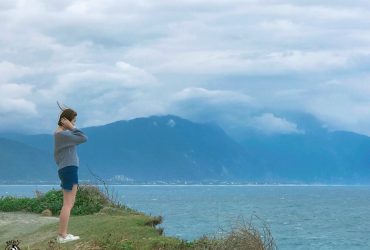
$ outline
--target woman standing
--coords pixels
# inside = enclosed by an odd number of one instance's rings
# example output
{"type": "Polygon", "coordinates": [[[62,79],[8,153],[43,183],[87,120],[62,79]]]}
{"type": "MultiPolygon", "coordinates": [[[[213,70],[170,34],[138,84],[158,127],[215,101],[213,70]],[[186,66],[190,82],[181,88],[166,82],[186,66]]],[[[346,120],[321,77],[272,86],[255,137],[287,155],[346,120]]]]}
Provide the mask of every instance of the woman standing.
{"type": "Polygon", "coordinates": [[[60,213],[60,220],[57,239],[58,244],[80,239],[80,237],[67,233],[68,224],[71,210],[73,208],[78,187],[78,173],[79,159],[77,153],[77,145],[87,141],[87,136],[80,130],[75,127],[77,113],[73,110],[69,108],[63,110],[59,118],[58,126],[54,134],[54,158],[58,168],[58,175],[61,181],[61,186],[63,190],[63,206],[60,213]]]}

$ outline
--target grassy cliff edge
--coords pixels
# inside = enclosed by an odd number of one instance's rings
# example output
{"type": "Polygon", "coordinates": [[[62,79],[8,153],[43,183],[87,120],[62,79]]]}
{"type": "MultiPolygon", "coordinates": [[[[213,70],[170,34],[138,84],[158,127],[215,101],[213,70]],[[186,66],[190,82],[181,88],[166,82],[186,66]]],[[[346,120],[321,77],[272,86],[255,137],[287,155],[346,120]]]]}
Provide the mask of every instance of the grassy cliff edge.
{"type": "MultiPolygon", "coordinates": [[[[191,242],[175,237],[163,236],[163,228],[157,226],[162,223],[162,216],[150,216],[119,203],[107,192],[101,191],[98,187],[90,185],[80,185],[77,195],[75,204],[72,210],[69,225],[69,232],[81,236],[80,240],[62,244],[56,243],[55,239],[59,221],[59,213],[62,206],[63,198],[61,190],[51,190],[44,194],[36,191],[36,198],[0,197],[0,211],[8,212],[10,216],[18,213],[38,215],[40,219],[47,218],[54,218],[47,223],[35,225],[28,230],[15,231],[10,240],[19,239],[21,249],[64,249],[119,249],[126,250],[137,249],[141,250],[152,249],[211,249],[277,249],[274,241],[267,227],[263,228],[263,235],[250,224],[234,229],[222,238],[209,238],[205,236],[191,242]]],[[[25,227],[22,225],[15,223],[11,227],[25,227]]],[[[7,227],[0,228],[0,232],[7,232],[7,227]]]]}

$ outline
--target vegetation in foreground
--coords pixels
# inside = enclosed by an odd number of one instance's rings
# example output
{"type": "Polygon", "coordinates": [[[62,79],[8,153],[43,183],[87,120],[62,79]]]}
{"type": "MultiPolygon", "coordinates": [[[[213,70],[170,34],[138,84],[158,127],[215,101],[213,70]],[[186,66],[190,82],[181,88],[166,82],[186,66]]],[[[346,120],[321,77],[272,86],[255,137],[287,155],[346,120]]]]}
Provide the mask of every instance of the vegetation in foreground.
{"type": "MultiPolygon", "coordinates": [[[[36,231],[14,236],[21,241],[19,246],[23,249],[90,249],[111,249],[132,250],[136,249],[143,250],[149,249],[166,250],[191,250],[227,250],[231,249],[256,250],[273,250],[277,248],[269,229],[266,225],[262,225],[260,231],[252,225],[252,221],[246,222],[239,218],[238,224],[229,232],[225,231],[220,235],[212,237],[205,236],[193,241],[189,241],[163,235],[163,228],[157,226],[162,223],[162,216],[149,216],[123,205],[111,194],[105,186],[105,191],[100,190],[97,186],[89,185],[81,185],[78,190],[75,204],[71,212],[71,217],[69,223],[69,231],[80,236],[81,240],[71,242],[63,244],[56,244],[55,237],[59,223],[47,224],[36,231]]],[[[53,189],[44,194],[36,191],[36,198],[19,198],[10,196],[0,197],[0,211],[11,212],[18,211],[47,214],[53,216],[59,216],[63,201],[62,191],[53,189]]]]}

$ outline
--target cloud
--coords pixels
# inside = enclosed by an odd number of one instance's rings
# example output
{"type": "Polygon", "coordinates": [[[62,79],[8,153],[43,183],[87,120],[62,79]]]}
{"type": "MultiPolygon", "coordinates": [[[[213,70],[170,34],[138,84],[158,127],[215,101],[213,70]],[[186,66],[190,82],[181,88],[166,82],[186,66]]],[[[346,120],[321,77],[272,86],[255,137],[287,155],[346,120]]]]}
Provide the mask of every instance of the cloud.
{"type": "Polygon", "coordinates": [[[239,126],[245,127],[244,121],[260,108],[258,101],[246,93],[235,91],[220,89],[212,89],[196,87],[189,87],[179,90],[169,98],[167,110],[171,113],[176,114],[194,121],[203,123],[206,122],[216,123],[226,130],[233,129],[234,126],[241,127],[239,126]]]}
{"type": "Polygon", "coordinates": [[[0,2],[0,28],[2,32],[0,39],[0,81],[1,97],[0,112],[7,115],[6,121],[0,121],[0,130],[12,129],[33,132],[47,132],[53,129],[58,114],[56,100],[78,109],[80,126],[99,125],[116,120],[156,114],[173,113],[200,121],[214,121],[228,128],[246,126],[251,119],[253,124],[270,118],[275,125],[275,132],[289,131],[294,132],[294,125],[273,115],[275,110],[294,110],[312,113],[334,129],[345,129],[370,134],[367,94],[369,59],[370,52],[368,20],[370,4],[366,1],[337,1],[333,2],[311,1],[201,0],[181,1],[118,1],[77,0],[59,1],[20,0],[0,2]],[[45,121],[42,128],[36,120],[41,118],[45,121]],[[258,116],[261,112],[271,115],[258,116]]]}
{"type": "Polygon", "coordinates": [[[20,65],[17,65],[8,61],[3,61],[1,62],[0,63],[0,82],[3,83],[7,82],[16,78],[18,78],[27,74],[31,73],[31,68],[20,65]]]}
{"type": "Polygon", "coordinates": [[[32,119],[39,118],[39,112],[35,103],[32,98],[33,92],[33,86],[23,84],[9,83],[0,83],[0,114],[2,118],[0,122],[0,131],[8,131],[15,126],[19,130],[27,131],[33,126],[26,123],[27,122],[21,123],[20,121],[24,120],[32,121],[32,119]]]}
{"type": "Polygon", "coordinates": [[[219,104],[223,105],[228,103],[249,104],[253,103],[253,98],[245,94],[227,90],[211,90],[203,88],[194,87],[190,87],[181,90],[180,92],[176,93],[173,99],[177,101],[182,101],[192,99],[204,100],[211,104],[219,104]]]}
{"type": "Polygon", "coordinates": [[[15,114],[24,116],[37,114],[36,108],[34,103],[30,100],[29,100],[32,94],[32,86],[28,85],[23,85],[11,83],[6,84],[0,84],[0,114],[5,115],[10,115],[15,114]]]}
{"type": "MultiPolygon", "coordinates": [[[[140,113],[140,106],[136,107],[138,104],[138,99],[144,98],[150,95],[146,93],[161,86],[157,81],[155,77],[146,71],[122,61],[118,61],[114,65],[96,64],[82,64],[70,63],[61,67],[43,68],[38,70],[32,77],[36,79],[33,85],[29,84],[7,83],[0,84],[0,113],[6,114],[7,118],[0,122],[0,129],[8,127],[11,120],[13,124],[29,123],[28,129],[37,129],[37,123],[32,121],[44,116],[48,122],[44,124],[45,128],[52,130],[59,111],[56,105],[56,101],[58,100],[73,108],[75,108],[82,117],[80,126],[103,124],[127,117],[133,117],[140,113]],[[52,74],[54,78],[52,82],[46,84],[41,82],[48,80],[42,78],[48,74],[52,74]],[[125,109],[122,107],[130,107],[134,109],[125,109]],[[131,113],[133,110],[135,114],[131,113]]],[[[147,115],[158,111],[154,105],[148,105],[146,112],[142,112],[141,115],[147,115]]],[[[10,79],[17,78],[15,74],[8,74],[10,79]]],[[[149,100],[155,99],[155,97],[151,97],[149,100]]],[[[24,130],[23,126],[17,125],[24,130]]],[[[10,67],[15,69],[18,67],[10,67]]]]}
{"type": "Polygon", "coordinates": [[[248,123],[248,126],[267,134],[302,134],[305,132],[303,131],[298,129],[296,124],[293,123],[283,118],[278,117],[271,113],[265,113],[257,117],[252,118],[248,123]]]}
{"type": "Polygon", "coordinates": [[[340,78],[321,83],[314,91],[308,94],[312,97],[306,101],[306,108],[309,112],[314,113],[317,117],[326,122],[329,127],[336,130],[347,130],[363,134],[370,135],[369,125],[370,126],[370,102],[369,98],[370,94],[370,74],[363,74],[354,76],[340,78]]]}
{"type": "Polygon", "coordinates": [[[212,90],[204,88],[194,87],[188,87],[179,91],[172,96],[169,101],[171,104],[170,112],[184,116],[194,120],[203,121],[219,121],[229,116],[233,117],[240,112],[244,113],[246,107],[252,107],[254,108],[258,106],[254,99],[246,94],[228,90],[222,90],[218,89],[212,90]]]}
{"type": "MultiPolygon", "coordinates": [[[[63,73],[58,76],[55,84],[50,88],[46,90],[55,99],[60,98],[64,102],[80,110],[84,118],[81,123],[81,126],[96,125],[103,124],[124,118],[131,118],[135,116],[132,112],[138,112],[135,114],[140,114],[140,107],[135,107],[139,101],[145,102],[142,98],[148,97],[151,91],[161,86],[154,76],[144,70],[124,62],[120,61],[112,65],[81,65],[76,71],[63,73]]],[[[157,111],[154,104],[147,107],[148,113],[142,112],[141,115],[147,115],[157,111]]]]}

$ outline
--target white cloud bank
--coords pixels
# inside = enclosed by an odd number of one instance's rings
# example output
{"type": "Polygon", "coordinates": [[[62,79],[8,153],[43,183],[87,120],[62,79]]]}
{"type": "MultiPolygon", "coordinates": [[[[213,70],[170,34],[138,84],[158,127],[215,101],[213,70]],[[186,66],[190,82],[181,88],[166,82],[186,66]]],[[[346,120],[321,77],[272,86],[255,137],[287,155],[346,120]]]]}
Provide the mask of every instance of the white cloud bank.
{"type": "Polygon", "coordinates": [[[80,126],[98,125],[117,120],[149,115],[173,113],[199,121],[206,120],[215,121],[230,127],[257,123],[269,119],[274,128],[265,128],[272,131],[297,133],[294,125],[273,115],[274,110],[292,110],[310,112],[334,129],[345,129],[370,135],[369,93],[370,41],[370,3],[366,1],[268,1],[242,0],[158,1],[116,1],[78,0],[74,1],[8,0],[0,3],[0,112],[5,119],[0,119],[0,131],[51,132],[55,127],[58,111],[56,104],[58,100],[78,110],[80,126]],[[267,114],[254,119],[257,110],[263,110],[267,114]]]}
{"type": "Polygon", "coordinates": [[[306,133],[302,130],[298,129],[296,124],[286,120],[286,119],[278,117],[271,113],[265,113],[261,115],[253,118],[249,121],[248,126],[267,134],[303,134],[306,133]]]}

